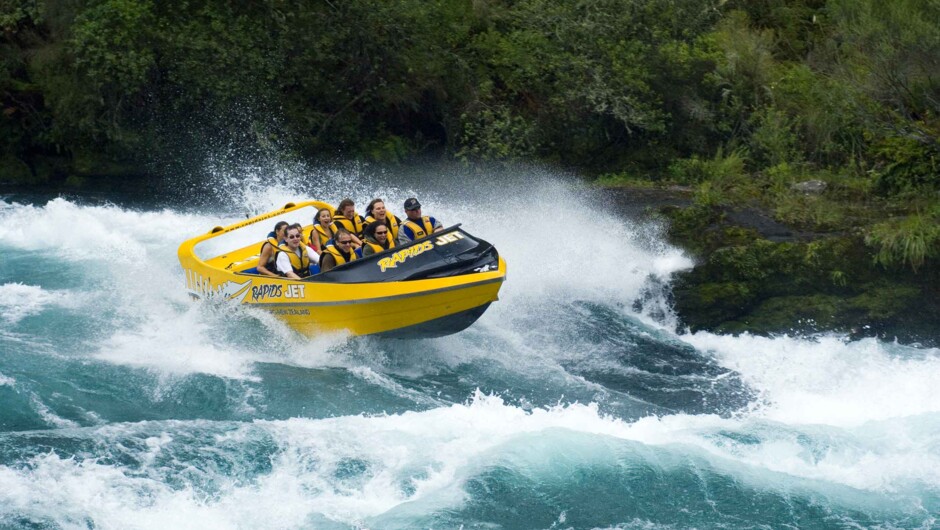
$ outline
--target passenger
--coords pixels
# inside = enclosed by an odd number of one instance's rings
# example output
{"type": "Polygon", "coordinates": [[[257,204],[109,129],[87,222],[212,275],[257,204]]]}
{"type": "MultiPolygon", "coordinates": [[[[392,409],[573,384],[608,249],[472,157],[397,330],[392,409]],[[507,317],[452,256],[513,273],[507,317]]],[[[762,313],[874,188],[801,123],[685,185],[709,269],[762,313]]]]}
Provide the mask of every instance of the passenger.
{"type": "Polygon", "coordinates": [[[384,251],[394,247],[395,245],[394,239],[390,235],[390,231],[387,226],[379,222],[375,222],[365,227],[365,237],[362,252],[363,257],[384,251]]]}
{"type": "Polygon", "coordinates": [[[401,225],[399,232],[398,243],[402,245],[423,237],[443,229],[442,224],[432,216],[422,216],[421,205],[416,198],[410,198],[405,201],[404,206],[407,218],[401,225]]]}
{"type": "Polygon", "coordinates": [[[358,257],[352,247],[353,239],[352,235],[343,228],[339,228],[336,232],[332,244],[326,246],[320,257],[320,268],[321,272],[326,272],[340,265],[356,260],[358,257]]]}
{"type": "Polygon", "coordinates": [[[317,213],[308,240],[312,245],[319,256],[322,250],[334,237],[334,232],[332,227],[333,221],[331,210],[327,208],[321,208],[317,213]]]}
{"type": "Polygon", "coordinates": [[[284,240],[288,223],[284,221],[279,221],[275,226],[273,231],[269,233],[266,240],[262,245],[260,252],[257,270],[260,274],[272,276],[279,276],[276,271],[275,260],[278,248],[284,240]]]}
{"type": "Polygon", "coordinates": [[[367,207],[366,212],[367,216],[365,220],[366,227],[378,221],[384,224],[390,230],[390,240],[394,241],[398,239],[399,229],[401,222],[395,215],[387,211],[384,201],[380,198],[376,198],[371,201],[367,207]]]}
{"type": "Polygon", "coordinates": [[[277,271],[283,276],[293,279],[300,279],[310,274],[310,264],[317,262],[312,260],[306,245],[302,244],[303,233],[299,228],[293,227],[288,227],[286,235],[286,243],[280,246],[276,256],[276,263],[277,271]]]}
{"type": "Polygon", "coordinates": [[[364,227],[365,220],[362,216],[355,212],[355,204],[351,199],[346,198],[341,201],[336,210],[334,217],[333,228],[335,234],[337,227],[343,227],[356,238],[356,246],[360,246],[364,227]]]}
{"type": "Polygon", "coordinates": [[[301,231],[301,241],[303,245],[307,246],[309,245],[309,241],[303,233],[302,228],[303,228],[301,224],[299,223],[294,223],[289,226],[289,228],[295,228],[301,231]]]}

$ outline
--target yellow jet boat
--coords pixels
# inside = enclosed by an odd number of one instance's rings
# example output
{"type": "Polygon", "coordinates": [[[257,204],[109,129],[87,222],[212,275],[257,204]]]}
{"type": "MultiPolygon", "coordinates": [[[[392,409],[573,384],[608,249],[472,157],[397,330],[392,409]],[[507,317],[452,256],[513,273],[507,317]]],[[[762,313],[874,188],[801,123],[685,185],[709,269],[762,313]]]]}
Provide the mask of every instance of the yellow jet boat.
{"type": "Polygon", "coordinates": [[[344,331],[356,335],[378,335],[403,338],[443,336],[461,331],[475,322],[498,297],[498,292],[506,276],[506,263],[491,244],[469,234],[456,225],[405,245],[350,262],[328,271],[299,280],[263,275],[256,272],[263,237],[278,221],[301,222],[307,235],[318,208],[333,208],[322,201],[307,201],[294,204],[224,227],[215,227],[207,233],[183,242],[178,251],[188,291],[195,298],[221,297],[237,303],[268,310],[300,333],[310,336],[326,332],[344,331]]]}

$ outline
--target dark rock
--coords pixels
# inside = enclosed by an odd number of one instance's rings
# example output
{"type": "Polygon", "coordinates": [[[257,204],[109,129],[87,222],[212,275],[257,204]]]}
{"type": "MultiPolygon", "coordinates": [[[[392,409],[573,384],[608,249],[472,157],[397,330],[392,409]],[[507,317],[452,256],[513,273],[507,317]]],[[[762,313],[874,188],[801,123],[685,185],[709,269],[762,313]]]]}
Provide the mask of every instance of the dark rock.
{"type": "Polygon", "coordinates": [[[792,230],[757,208],[733,209],[692,205],[688,207],[668,206],[658,209],[670,222],[668,235],[672,243],[684,248],[696,255],[696,267],[676,274],[672,282],[671,302],[682,328],[727,333],[749,332],[755,334],[842,332],[853,338],[872,336],[931,345],[940,342],[936,324],[940,319],[940,272],[915,274],[908,270],[888,270],[876,265],[860,233],[815,233],[792,230]]]}

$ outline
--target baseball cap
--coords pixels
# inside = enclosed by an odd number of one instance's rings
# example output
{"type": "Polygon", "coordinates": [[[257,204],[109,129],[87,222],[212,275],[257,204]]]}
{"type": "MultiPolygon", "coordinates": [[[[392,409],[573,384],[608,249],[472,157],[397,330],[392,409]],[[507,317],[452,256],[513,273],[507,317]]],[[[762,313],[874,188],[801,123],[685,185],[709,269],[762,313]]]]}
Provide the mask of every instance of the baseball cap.
{"type": "Polygon", "coordinates": [[[421,204],[419,202],[416,198],[408,198],[404,204],[404,208],[406,211],[411,210],[416,210],[421,208],[421,204]]]}

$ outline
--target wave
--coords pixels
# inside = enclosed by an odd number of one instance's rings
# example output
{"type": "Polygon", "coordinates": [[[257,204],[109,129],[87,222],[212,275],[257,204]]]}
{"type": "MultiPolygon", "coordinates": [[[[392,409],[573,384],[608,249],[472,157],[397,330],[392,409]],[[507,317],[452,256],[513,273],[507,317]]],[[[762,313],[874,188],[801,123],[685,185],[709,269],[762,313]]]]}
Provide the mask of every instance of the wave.
{"type": "Polygon", "coordinates": [[[754,402],[753,414],[775,421],[794,425],[819,424],[843,427],[855,427],[869,423],[907,417],[940,413],[940,402],[935,397],[935,389],[940,387],[940,349],[903,346],[872,339],[848,341],[841,337],[825,335],[811,338],[739,336],[729,337],[705,333],[698,333],[681,337],[698,350],[711,353],[724,366],[738,374],[761,397],[754,402]]]}
{"type": "Polygon", "coordinates": [[[628,422],[601,414],[595,405],[570,404],[526,411],[506,404],[498,397],[478,394],[468,403],[403,414],[239,423],[195,422],[144,422],[52,433],[27,433],[0,437],[3,453],[29,445],[53,448],[17,456],[27,467],[0,466],[0,504],[19,514],[75,525],[87,520],[104,527],[248,528],[275,524],[285,529],[324,524],[373,527],[444,526],[460,521],[500,521],[507,526],[548,526],[562,518],[577,528],[638,515],[658,523],[787,525],[813,516],[865,523],[874,518],[931,524],[930,510],[939,504],[936,477],[923,470],[914,477],[897,473],[863,478],[879,462],[883,471],[893,467],[906,449],[879,451],[856,436],[833,437],[829,449],[800,447],[801,432],[782,436],[765,425],[711,416],[676,416],[628,422]],[[657,502],[664,496],[681,500],[685,515],[657,502]],[[867,466],[852,465],[853,447],[868,454],[867,466]],[[761,511],[737,504],[743,499],[763,503],[761,511]],[[794,473],[793,459],[815,473],[794,473]],[[758,440],[762,432],[775,433],[776,440],[758,440]],[[106,503],[89,503],[90,498],[111,499],[106,503]]]}
{"type": "Polygon", "coordinates": [[[661,225],[627,219],[604,203],[602,193],[540,168],[481,174],[434,168],[406,177],[360,166],[334,169],[223,169],[199,192],[207,196],[199,214],[179,208],[148,210],[59,198],[36,204],[0,202],[0,426],[0,525],[121,528],[400,527],[682,528],[687,527],[931,527],[940,511],[940,407],[932,394],[940,382],[940,351],[868,339],[852,342],[841,336],[789,337],[726,336],[678,331],[667,303],[670,276],[693,265],[688,255],[664,242],[661,225]],[[426,212],[494,243],[510,266],[499,300],[471,328],[457,335],[425,341],[399,341],[331,334],[309,340],[294,333],[268,313],[186,298],[176,252],[179,242],[196,234],[309,195],[336,203],[348,194],[361,204],[382,195],[394,211],[408,196],[419,196],[426,212]]]}
{"type": "Polygon", "coordinates": [[[45,290],[39,286],[16,283],[10,283],[0,284],[0,321],[12,326],[27,317],[39,314],[49,307],[72,309],[79,307],[83,304],[82,298],[68,291],[60,290],[45,290]]]}

